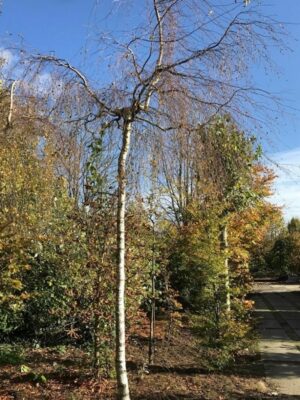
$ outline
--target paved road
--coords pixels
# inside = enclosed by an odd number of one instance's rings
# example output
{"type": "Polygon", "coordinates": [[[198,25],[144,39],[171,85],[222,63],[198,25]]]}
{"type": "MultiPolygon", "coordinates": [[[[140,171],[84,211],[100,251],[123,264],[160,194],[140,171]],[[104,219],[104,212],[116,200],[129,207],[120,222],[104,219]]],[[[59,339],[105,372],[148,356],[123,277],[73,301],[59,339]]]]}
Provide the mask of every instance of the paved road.
{"type": "Polygon", "coordinates": [[[287,395],[300,395],[300,285],[296,284],[256,283],[254,299],[256,304],[256,314],[260,321],[259,328],[261,336],[260,345],[260,349],[265,368],[266,374],[271,384],[279,393],[287,395]]]}

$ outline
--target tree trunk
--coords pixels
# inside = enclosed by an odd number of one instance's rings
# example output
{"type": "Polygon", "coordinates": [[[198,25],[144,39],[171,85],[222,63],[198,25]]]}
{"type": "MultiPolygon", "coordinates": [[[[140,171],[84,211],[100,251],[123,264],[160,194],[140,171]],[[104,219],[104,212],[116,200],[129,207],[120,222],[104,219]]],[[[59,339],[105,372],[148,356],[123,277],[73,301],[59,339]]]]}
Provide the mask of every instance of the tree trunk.
{"type": "Polygon", "coordinates": [[[94,341],[93,346],[94,344],[93,359],[93,365],[96,377],[99,378],[100,376],[100,334],[99,336],[100,327],[99,329],[100,324],[100,320],[99,315],[95,315],[94,318],[94,341]]]}
{"type": "Polygon", "coordinates": [[[117,222],[117,240],[118,262],[117,287],[116,310],[116,370],[118,389],[118,400],[130,400],[129,386],[126,365],[126,352],[125,317],[125,217],[126,195],[126,162],[129,150],[132,125],[132,119],[125,119],[122,134],[122,146],[118,161],[118,199],[117,222]]]}
{"type": "Polygon", "coordinates": [[[156,309],[155,292],[155,276],[153,273],[152,278],[152,293],[151,306],[150,327],[149,348],[149,365],[152,365],[154,361],[155,345],[155,318],[156,320],[155,313],[156,309]]]}
{"type": "Polygon", "coordinates": [[[229,273],[228,252],[228,239],[227,224],[222,225],[221,235],[222,249],[224,253],[225,257],[224,262],[225,285],[226,295],[226,308],[227,312],[230,312],[231,308],[230,289],[230,278],[229,273]]]}
{"type": "Polygon", "coordinates": [[[149,365],[152,365],[154,361],[155,347],[155,336],[156,304],[156,284],[155,261],[155,223],[153,219],[152,224],[153,224],[152,231],[153,236],[152,237],[153,241],[152,246],[152,260],[151,283],[151,305],[150,326],[149,349],[149,365]]]}

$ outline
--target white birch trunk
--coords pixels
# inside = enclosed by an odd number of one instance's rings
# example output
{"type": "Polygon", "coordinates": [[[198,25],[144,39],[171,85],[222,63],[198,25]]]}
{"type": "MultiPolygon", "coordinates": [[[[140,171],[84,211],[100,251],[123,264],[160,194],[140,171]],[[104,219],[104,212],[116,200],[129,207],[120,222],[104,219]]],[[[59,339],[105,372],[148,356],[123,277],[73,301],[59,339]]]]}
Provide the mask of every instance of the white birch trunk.
{"type": "Polygon", "coordinates": [[[7,120],[9,128],[10,127],[12,126],[12,119],[14,108],[14,93],[15,87],[18,81],[14,81],[11,86],[10,95],[10,105],[8,117],[7,120]]]}
{"type": "Polygon", "coordinates": [[[230,288],[230,276],[229,272],[228,253],[227,255],[228,249],[228,238],[227,225],[225,224],[222,228],[222,244],[223,250],[225,254],[224,267],[225,280],[226,300],[226,308],[227,312],[230,312],[231,310],[230,288]]]}
{"type": "Polygon", "coordinates": [[[122,135],[122,146],[118,161],[118,199],[117,222],[117,239],[118,261],[117,289],[116,310],[116,369],[118,389],[118,400],[130,400],[129,386],[126,365],[126,350],[125,319],[125,285],[126,281],[125,274],[125,217],[126,195],[126,162],[129,150],[132,125],[132,120],[125,120],[124,123],[122,135]]]}

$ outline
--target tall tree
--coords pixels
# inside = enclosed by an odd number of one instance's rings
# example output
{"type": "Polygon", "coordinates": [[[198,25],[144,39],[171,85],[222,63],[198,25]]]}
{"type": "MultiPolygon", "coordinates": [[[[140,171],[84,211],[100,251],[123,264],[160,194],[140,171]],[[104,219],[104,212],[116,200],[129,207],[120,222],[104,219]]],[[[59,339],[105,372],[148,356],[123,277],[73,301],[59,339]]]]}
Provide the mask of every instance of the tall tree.
{"type": "MultiPolygon", "coordinates": [[[[246,9],[244,0],[233,5],[229,2],[222,6],[215,2],[186,0],[182,2],[177,0],[153,0],[149,7],[149,21],[142,20],[143,34],[138,26],[130,39],[117,38],[112,42],[116,44],[116,55],[120,62],[115,64],[123,69],[119,72],[121,78],[113,82],[106,90],[94,89],[84,74],[65,60],[50,56],[38,56],[30,58],[37,66],[36,72],[40,73],[43,67],[54,66],[65,69],[61,79],[67,82],[67,86],[78,87],[82,98],[89,98],[90,109],[83,115],[78,115],[78,111],[74,113],[76,118],[83,120],[86,127],[97,122],[100,130],[119,131],[118,144],[120,150],[117,155],[117,178],[118,200],[117,210],[118,284],[116,300],[116,367],[119,398],[126,400],[130,399],[126,363],[125,344],[126,340],[125,329],[125,220],[127,165],[132,136],[137,131],[142,131],[145,126],[150,126],[152,130],[165,131],[178,128],[180,120],[173,126],[171,117],[160,106],[162,97],[169,99],[184,92],[182,87],[189,89],[184,91],[185,96],[192,103],[199,120],[204,121],[222,109],[242,111],[244,102],[259,92],[240,83],[237,79],[247,73],[247,65],[253,55],[258,57],[266,55],[264,46],[265,38],[275,38],[274,26],[254,9],[246,9]],[[180,85],[170,85],[171,77],[179,77],[180,85]],[[260,47],[254,46],[259,41],[260,47]]],[[[64,100],[68,94],[75,95],[73,90],[65,90],[60,93],[60,100],[64,100]]],[[[53,104],[57,99],[52,96],[46,107],[53,109],[53,104]]]]}
{"type": "Polygon", "coordinates": [[[240,131],[232,121],[228,115],[223,117],[219,117],[209,126],[204,128],[201,133],[204,145],[204,150],[209,161],[209,170],[207,172],[213,185],[212,196],[215,196],[217,201],[222,204],[219,217],[220,221],[220,237],[221,245],[224,255],[224,262],[225,284],[227,294],[226,298],[227,310],[231,310],[230,290],[228,234],[228,223],[230,215],[246,208],[252,203],[257,200],[257,194],[253,188],[253,171],[255,162],[260,154],[260,148],[255,149],[255,141],[254,137],[247,137],[244,132],[240,131]]]}

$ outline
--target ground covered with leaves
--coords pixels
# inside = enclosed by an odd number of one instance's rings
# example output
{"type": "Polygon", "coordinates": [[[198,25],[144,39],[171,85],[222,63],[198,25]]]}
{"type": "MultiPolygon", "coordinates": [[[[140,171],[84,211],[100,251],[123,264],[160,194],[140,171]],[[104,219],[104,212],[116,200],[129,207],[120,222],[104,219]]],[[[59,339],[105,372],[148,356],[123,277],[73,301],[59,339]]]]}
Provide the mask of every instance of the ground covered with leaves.
{"type": "MultiPolygon", "coordinates": [[[[147,351],[148,347],[146,331],[141,331],[131,337],[128,343],[128,365],[131,387],[132,399],[139,400],[170,399],[226,400],[245,399],[266,399],[273,398],[272,389],[268,387],[265,381],[263,368],[256,354],[242,354],[236,360],[235,364],[222,371],[212,370],[207,363],[207,353],[199,344],[197,337],[186,327],[182,327],[169,338],[163,330],[157,332],[155,363],[151,366],[147,366],[147,351]]],[[[114,379],[96,379],[91,372],[88,352],[82,349],[64,346],[41,348],[35,348],[31,346],[4,344],[0,345],[0,400],[18,400],[38,399],[73,400],[114,399],[116,387],[114,379]]]]}

